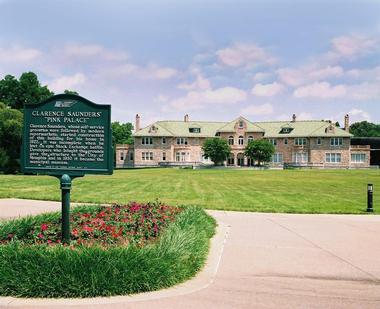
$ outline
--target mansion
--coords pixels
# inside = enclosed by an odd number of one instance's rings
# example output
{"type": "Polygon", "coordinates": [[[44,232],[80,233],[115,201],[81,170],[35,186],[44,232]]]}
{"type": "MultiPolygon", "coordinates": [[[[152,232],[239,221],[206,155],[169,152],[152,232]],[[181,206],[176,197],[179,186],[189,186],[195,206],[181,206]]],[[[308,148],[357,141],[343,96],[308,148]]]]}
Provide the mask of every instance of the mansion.
{"type": "Polygon", "coordinates": [[[272,167],[299,166],[323,168],[350,168],[369,167],[370,161],[370,147],[366,145],[351,145],[352,134],[349,133],[349,116],[345,115],[344,128],[338,127],[330,121],[318,120],[297,120],[295,115],[288,121],[252,122],[241,116],[230,122],[191,121],[186,114],[183,121],[158,121],[144,128],[140,128],[140,116],[136,115],[134,139],[134,145],[116,145],[116,167],[180,166],[199,166],[212,164],[211,160],[203,158],[202,145],[206,138],[217,137],[225,139],[231,147],[231,154],[224,164],[228,166],[252,166],[256,163],[244,156],[244,149],[251,140],[260,139],[266,139],[275,146],[275,152],[270,163],[272,167]]]}

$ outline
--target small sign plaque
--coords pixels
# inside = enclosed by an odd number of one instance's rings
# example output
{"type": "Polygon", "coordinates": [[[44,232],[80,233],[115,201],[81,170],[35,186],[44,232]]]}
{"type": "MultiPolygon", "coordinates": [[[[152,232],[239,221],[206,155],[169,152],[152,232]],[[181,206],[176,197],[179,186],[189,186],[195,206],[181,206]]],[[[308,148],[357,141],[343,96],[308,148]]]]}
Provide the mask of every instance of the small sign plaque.
{"type": "Polygon", "coordinates": [[[113,174],[113,158],[111,124],[111,106],[96,104],[80,96],[69,94],[62,94],[54,96],[39,104],[27,104],[24,108],[24,120],[23,143],[21,161],[22,171],[25,173],[55,175],[61,175],[66,174],[74,176],[81,176],[87,174],[113,174]]]}

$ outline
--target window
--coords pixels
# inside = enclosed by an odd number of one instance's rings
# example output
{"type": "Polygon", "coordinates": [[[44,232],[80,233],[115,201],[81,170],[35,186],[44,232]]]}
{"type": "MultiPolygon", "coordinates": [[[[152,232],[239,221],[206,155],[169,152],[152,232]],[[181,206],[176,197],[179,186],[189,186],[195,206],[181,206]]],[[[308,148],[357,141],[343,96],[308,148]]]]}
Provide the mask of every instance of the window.
{"type": "Polygon", "coordinates": [[[293,161],[296,163],[307,163],[308,161],[308,153],[306,152],[296,152],[298,153],[293,153],[293,161]]]}
{"type": "Polygon", "coordinates": [[[317,138],[317,145],[321,145],[322,143],[322,142],[321,138],[317,138]]]}
{"type": "Polygon", "coordinates": [[[244,122],[243,121],[239,121],[239,128],[243,128],[244,126],[244,122]]]}
{"type": "Polygon", "coordinates": [[[330,141],[330,145],[333,146],[339,146],[343,145],[343,138],[338,138],[334,137],[336,138],[331,138],[330,141]]]}
{"type": "Polygon", "coordinates": [[[284,140],[284,144],[287,145],[288,143],[288,139],[286,137],[284,140]]]}
{"type": "Polygon", "coordinates": [[[130,152],[129,156],[129,160],[132,161],[134,160],[134,153],[132,152],[130,152]]]}
{"type": "Polygon", "coordinates": [[[123,161],[124,161],[124,151],[121,151],[120,154],[120,160],[123,161]]]}
{"type": "Polygon", "coordinates": [[[275,153],[272,157],[272,162],[275,163],[282,163],[283,161],[283,154],[281,153],[275,153]]]}
{"type": "Polygon", "coordinates": [[[228,144],[230,145],[234,145],[234,137],[233,136],[229,136],[228,140],[228,144]]]}
{"type": "Polygon", "coordinates": [[[351,156],[351,162],[356,163],[365,163],[366,161],[366,154],[364,153],[352,153],[351,156]]]}
{"type": "Polygon", "coordinates": [[[227,163],[229,165],[234,165],[234,155],[232,154],[230,154],[228,158],[227,163]]]}
{"type": "Polygon", "coordinates": [[[176,144],[179,145],[187,145],[187,138],[179,137],[181,138],[177,138],[176,140],[176,144]]]}
{"type": "Polygon", "coordinates": [[[248,136],[248,143],[254,140],[253,136],[248,136]]]}
{"type": "Polygon", "coordinates": [[[341,161],[341,153],[326,153],[326,160],[324,160],[328,163],[340,163],[341,161]]]}
{"type": "Polygon", "coordinates": [[[162,144],[166,144],[166,137],[162,137],[162,144]]]}
{"type": "Polygon", "coordinates": [[[277,140],[275,139],[269,139],[269,141],[272,145],[276,146],[277,144],[277,140]]]}
{"type": "Polygon", "coordinates": [[[178,162],[182,162],[189,161],[190,154],[188,153],[190,152],[176,152],[176,161],[178,162]]]}
{"type": "Polygon", "coordinates": [[[294,128],[286,127],[284,129],[283,127],[279,133],[282,134],[286,134],[290,133],[293,129],[294,128]]]}
{"type": "Polygon", "coordinates": [[[152,137],[142,137],[141,144],[144,145],[151,145],[153,144],[153,140],[152,137]]]}
{"type": "Polygon", "coordinates": [[[192,133],[200,133],[201,131],[201,129],[199,128],[189,128],[189,132],[192,133]]]}
{"type": "Polygon", "coordinates": [[[295,145],[299,146],[303,146],[306,145],[306,138],[296,138],[295,141],[295,145]]]}
{"type": "Polygon", "coordinates": [[[162,161],[166,161],[166,152],[163,152],[162,155],[162,161]]]}
{"type": "Polygon", "coordinates": [[[243,136],[239,136],[238,140],[238,144],[241,145],[245,144],[244,143],[244,137],[243,136]]]}
{"type": "Polygon", "coordinates": [[[142,159],[143,161],[148,160],[153,160],[153,152],[142,152],[142,159]]]}

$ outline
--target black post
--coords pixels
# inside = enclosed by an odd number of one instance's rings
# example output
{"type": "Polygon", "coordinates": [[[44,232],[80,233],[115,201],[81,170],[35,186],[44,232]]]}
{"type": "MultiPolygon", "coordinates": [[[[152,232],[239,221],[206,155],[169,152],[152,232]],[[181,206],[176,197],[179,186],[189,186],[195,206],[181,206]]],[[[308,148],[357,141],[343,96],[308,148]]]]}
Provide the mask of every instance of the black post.
{"type": "Polygon", "coordinates": [[[65,174],[61,176],[60,181],[62,195],[62,242],[65,243],[69,243],[70,241],[70,197],[71,183],[71,179],[69,175],[65,174]]]}
{"type": "Polygon", "coordinates": [[[373,184],[368,184],[367,187],[367,212],[373,212],[373,184]]]}

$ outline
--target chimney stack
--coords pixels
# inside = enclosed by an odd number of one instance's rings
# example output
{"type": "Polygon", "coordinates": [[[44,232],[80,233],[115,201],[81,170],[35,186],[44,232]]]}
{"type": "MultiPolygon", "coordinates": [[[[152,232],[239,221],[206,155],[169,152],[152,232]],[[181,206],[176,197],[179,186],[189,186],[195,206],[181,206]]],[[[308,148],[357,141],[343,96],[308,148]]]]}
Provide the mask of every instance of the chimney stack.
{"type": "Polygon", "coordinates": [[[294,113],[292,116],[292,122],[296,122],[296,116],[294,113]]]}
{"type": "Polygon", "coordinates": [[[350,127],[349,122],[349,116],[347,113],[344,118],[344,130],[348,132],[349,132],[349,125],[350,127]]]}
{"type": "Polygon", "coordinates": [[[139,114],[136,114],[135,123],[135,132],[139,131],[140,129],[140,118],[139,114]]]}
{"type": "Polygon", "coordinates": [[[188,122],[189,121],[189,117],[187,113],[184,117],[184,122],[188,122]]]}

